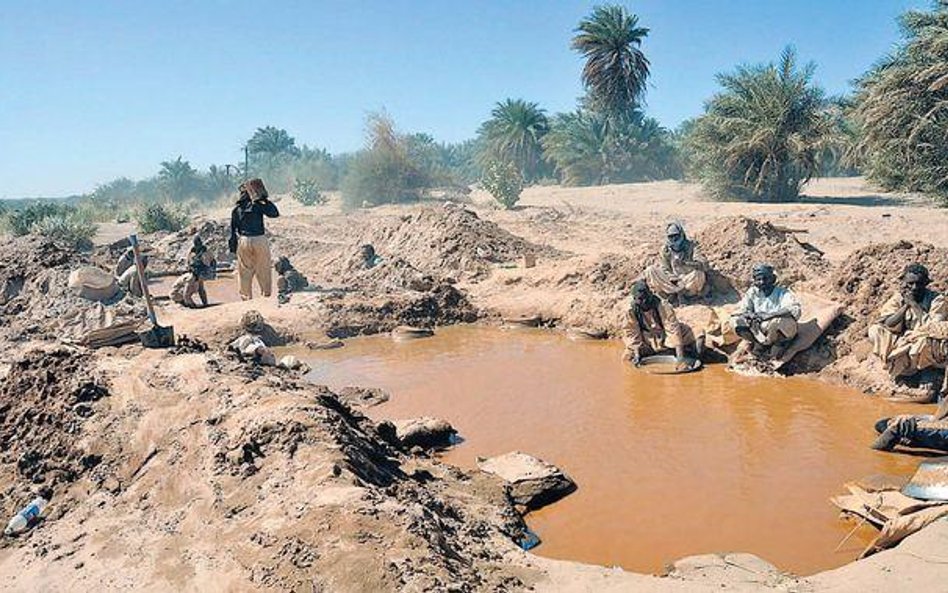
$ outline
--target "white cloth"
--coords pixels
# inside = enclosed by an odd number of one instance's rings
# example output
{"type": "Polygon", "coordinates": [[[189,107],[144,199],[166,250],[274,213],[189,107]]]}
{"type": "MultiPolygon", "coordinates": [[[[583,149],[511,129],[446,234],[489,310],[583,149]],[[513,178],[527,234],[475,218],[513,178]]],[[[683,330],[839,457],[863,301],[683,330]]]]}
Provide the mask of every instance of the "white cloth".
{"type": "Polygon", "coordinates": [[[795,320],[799,320],[801,313],[801,306],[798,300],[790,290],[780,286],[776,286],[769,295],[764,295],[757,286],[752,286],[745,294],[739,303],[737,309],[734,314],[735,316],[748,313],[772,313],[782,309],[788,309],[795,320]]]}

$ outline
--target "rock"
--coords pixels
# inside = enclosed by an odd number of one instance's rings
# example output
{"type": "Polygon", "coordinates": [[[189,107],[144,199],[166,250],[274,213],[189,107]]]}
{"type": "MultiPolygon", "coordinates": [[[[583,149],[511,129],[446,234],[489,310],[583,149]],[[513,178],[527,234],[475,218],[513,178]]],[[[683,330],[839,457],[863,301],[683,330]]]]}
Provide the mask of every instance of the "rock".
{"type": "Polygon", "coordinates": [[[118,292],[118,288],[115,277],[108,272],[93,266],[84,266],[72,271],[68,278],[68,286],[73,293],[85,299],[102,302],[108,301],[118,292]]]}
{"type": "Polygon", "coordinates": [[[278,367],[290,370],[299,370],[304,373],[309,371],[308,365],[292,355],[286,355],[277,362],[278,367]]]}
{"type": "Polygon", "coordinates": [[[255,335],[245,334],[232,341],[229,345],[231,349],[236,351],[245,357],[253,358],[262,365],[269,366],[276,366],[277,362],[274,353],[266,345],[260,337],[255,335]]]}
{"type": "Polygon", "coordinates": [[[536,509],[554,502],[576,490],[576,484],[562,470],[551,464],[521,452],[516,451],[484,460],[478,460],[478,467],[483,471],[498,476],[508,484],[511,498],[515,504],[521,504],[532,510],[536,509]]]}
{"type": "Polygon", "coordinates": [[[391,335],[395,341],[402,341],[434,336],[434,332],[431,328],[413,327],[413,326],[401,325],[392,330],[391,335]]]}
{"type": "Polygon", "coordinates": [[[328,350],[343,347],[344,343],[340,340],[336,339],[330,339],[326,341],[310,341],[305,343],[306,347],[312,350],[328,350]]]}
{"type": "Polygon", "coordinates": [[[456,431],[449,423],[443,420],[429,417],[420,417],[404,420],[394,421],[398,441],[404,447],[410,449],[415,447],[430,448],[445,447],[451,445],[456,431]]]}
{"type": "Polygon", "coordinates": [[[390,399],[390,395],[383,390],[376,388],[369,388],[349,386],[342,388],[338,393],[338,398],[349,406],[362,407],[371,407],[382,404],[390,399]]]}

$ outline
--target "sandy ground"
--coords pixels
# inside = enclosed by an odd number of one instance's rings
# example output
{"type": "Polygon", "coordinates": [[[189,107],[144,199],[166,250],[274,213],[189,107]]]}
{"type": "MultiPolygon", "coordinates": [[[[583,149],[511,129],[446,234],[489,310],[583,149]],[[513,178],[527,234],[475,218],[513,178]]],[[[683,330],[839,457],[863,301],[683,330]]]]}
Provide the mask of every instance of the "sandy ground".
{"type": "MultiPolygon", "coordinates": [[[[940,590],[948,572],[940,551],[948,545],[948,523],[938,523],[907,539],[899,548],[804,580],[783,574],[748,554],[683,559],[669,577],[660,578],[539,558],[523,552],[512,542],[525,527],[497,481],[480,474],[468,474],[386,442],[376,425],[290,372],[261,368],[227,353],[223,346],[241,332],[241,316],[257,309],[271,326],[266,335],[273,344],[388,331],[397,324],[429,325],[470,321],[495,322],[504,315],[537,314],[552,326],[593,325],[617,331],[629,284],[654,254],[667,221],[682,220],[692,236],[704,237],[734,287],[757,252],[786,261],[785,278],[856,307],[881,299],[889,284],[848,296],[833,284],[845,259],[867,245],[911,240],[934,244],[925,257],[947,266],[948,214],[917,197],[875,192],[857,178],[812,182],[799,203],[777,205],[712,202],[694,185],[670,182],[589,188],[530,187],[516,210],[502,212],[474,191],[469,205],[448,207],[436,202],[342,213],[336,201],[312,209],[281,199],[282,217],[271,224],[274,255],[288,255],[315,287],[280,306],[273,297],[192,312],[167,303],[158,310],[162,322],[209,345],[208,352],[154,352],[135,346],[59,355],[28,353],[32,347],[53,348],[72,326],[63,321],[89,306],[54,290],[79,260],[105,265],[113,255],[101,250],[92,256],[48,255],[28,265],[0,262],[5,274],[0,329],[5,346],[0,395],[28,398],[16,406],[0,401],[6,450],[0,461],[0,511],[11,514],[40,483],[57,487],[49,518],[24,537],[0,543],[0,589],[15,591],[75,590],[512,591],[532,588],[539,591],[841,591],[940,590]],[[749,217],[762,242],[751,246],[731,232],[739,216],[749,217]],[[366,270],[356,258],[361,243],[373,243],[384,263],[366,270]],[[99,384],[109,395],[87,402],[83,384],[99,384]],[[821,258],[775,227],[803,231],[793,235],[826,254],[821,258]],[[538,256],[535,269],[520,266],[524,252],[538,256]],[[70,372],[46,373],[54,362],[70,372]]],[[[808,373],[843,363],[861,369],[859,332],[840,327],[822,347],[823,361],[802,367],[808,373]]],[[[155,254],[155,269],[175,269],[187,235],[146,237],[155,254]]],[[[202,232],[218,250],[229,218],[225,209],[207,214],[202,232]]],[[[106,243],[126,233],[129,227],[109,224],[100,240],[106,243]]],[[[898,259],[877,270],[893,276],[898,259]]]]}

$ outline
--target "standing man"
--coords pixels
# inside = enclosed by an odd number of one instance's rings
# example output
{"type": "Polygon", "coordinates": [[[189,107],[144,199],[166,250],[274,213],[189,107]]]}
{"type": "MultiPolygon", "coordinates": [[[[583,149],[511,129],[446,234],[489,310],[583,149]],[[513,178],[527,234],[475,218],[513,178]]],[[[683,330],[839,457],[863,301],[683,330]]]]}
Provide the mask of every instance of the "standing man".
{"type": "Polygon", "coordinates": [[[239,187],[240,197],[232,212],[229,246],[231,253],[236,253],[238,266],[239,294],[244,301],[252,298],[252,284],[255,276],[264,298],[271,296],[271,259],[268,241],[265,234],[264,217],[274,218],[279,216],[279,212],[275,204],[269,200],[268,193],[261,179],[255,178],[243,183],[239,187]]]}
{"type": "Polygon", "coordinates": [[[776,285],[777,278],[771,265],[760,263],[755,265],[752,271],[753,284],[739,302],[737,310],[732,316],[735,331],[742,340],[744,346],[749,345],[753,356],[775,359],[782,355],[798,332],[798,322],[801,312],[801,305],[793,293],[786,288],[776,285]]]}
{"type": "Polygon", "coordinates": [[[673,302],[680,301],[682,297],[694,297],[704,294],[707,274],[707,262],[700,254],[696,241],[687,238],[683,226],[676,222],[668,225],[666,229],[666,241],[660,255],[660,262],[650,265],[645,272],[645,277],[649,285],[655,292],[663,297],[673,299],[673,302]]]}

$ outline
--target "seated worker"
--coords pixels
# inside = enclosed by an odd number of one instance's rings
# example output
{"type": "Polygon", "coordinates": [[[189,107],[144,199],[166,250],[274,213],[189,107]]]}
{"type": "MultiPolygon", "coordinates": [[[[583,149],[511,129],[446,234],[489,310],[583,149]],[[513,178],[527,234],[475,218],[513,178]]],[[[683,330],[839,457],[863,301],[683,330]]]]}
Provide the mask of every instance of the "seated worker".
{"type": "Polygon", "coordinates": [[[292,292],[298,292],[303,290],[309,286],[308,279],[302,274],[292,265],[287,257],[281,256],[274,265],[275,270],[278,275],[277,283],[278,295],[287,295],[292,292]]]}
{"type": "Polygon", "coordinates": [[[208,299],[204,283],[205,279],[213,279],[216,274],[216,263],[209,253],[200,236],[195,236],[189,254],[189,266],[188,271],[180,276],[173,285],[170,295],[172,301],[189,308],[197,308],[192,296],[197,293],[204,307],[208,306],[208,299]]]}
{"type": "Polygon", "coordinates": [[[371,244],[363,244],[360,248],[360,257],[364,268],[372,268],[381,263],[382,257],[378,256],[373,245],[371,244]]]}
{"type": "Polygon", "coordinates": [[[930,281],[929,272],[925,266],[915,262],[904,269],[899,290],[881,307],[875,323],[869,326],[868,335],[873,347],[873,354],[881,360],[892,378],[908,376],[932,365],[934,352],[927,333],[923,327],[930,323],[948,321],[948,300],[928,288],[930,281]]]}
{"type": "MultiPolygon", "coordinates": [[[[139,279],[137,267],[134,263],[134,254],[130,248],[120,259],[116,267],[117,281],[118,286],[127,294],[137,297],[142,297],[143,293],[140,280],[139,279]],[[129,253],[131,253],[130,259],[131,263],[128,263],[129,253]]],[[[149,260],[147,255],[141,255],[143,269],[147,268],[149,260]]]]}
{"type": "Polygon", "coordinates": [[[624,332],[626,348],[623,358],[638,366],[642,357],[667,349],[674,349],[678,365],[684,365],[685,346],[693,345],[697,356],[700,357],[703,346],[701,339],[696,341],[690,328],[679,322],[670,304],[653,293],[645,280],[637,280],[631,290],[631,301],[624,332]]]}
{"type": "Polygon", "coordinates": [[[743,343],[738,347],[745,349],[749,347],[753,356],[758,357],[778,358],[784,352],[798,332],[798,320],[801,314],[801,307],[795,295],[787,289],[776,285],[777,278],[771,265],[761,263],[754,266],[752,273],[753,283],[739,303],[737,311],[731,315],[735,331],[743,343]]]}
{"type": "Polygon", "coordinates": [[[696,242],[687,238],[681,223],[671,223],[666,230],[666,242],[662,249],[659,262],[651,265],[646,270],[644,276],[650,287],[658,294],[665,298],[670,298],[679,303],[683,297],[692,297],[702,295],[705,291],[708,265],[700,253],[696,242]]]}

